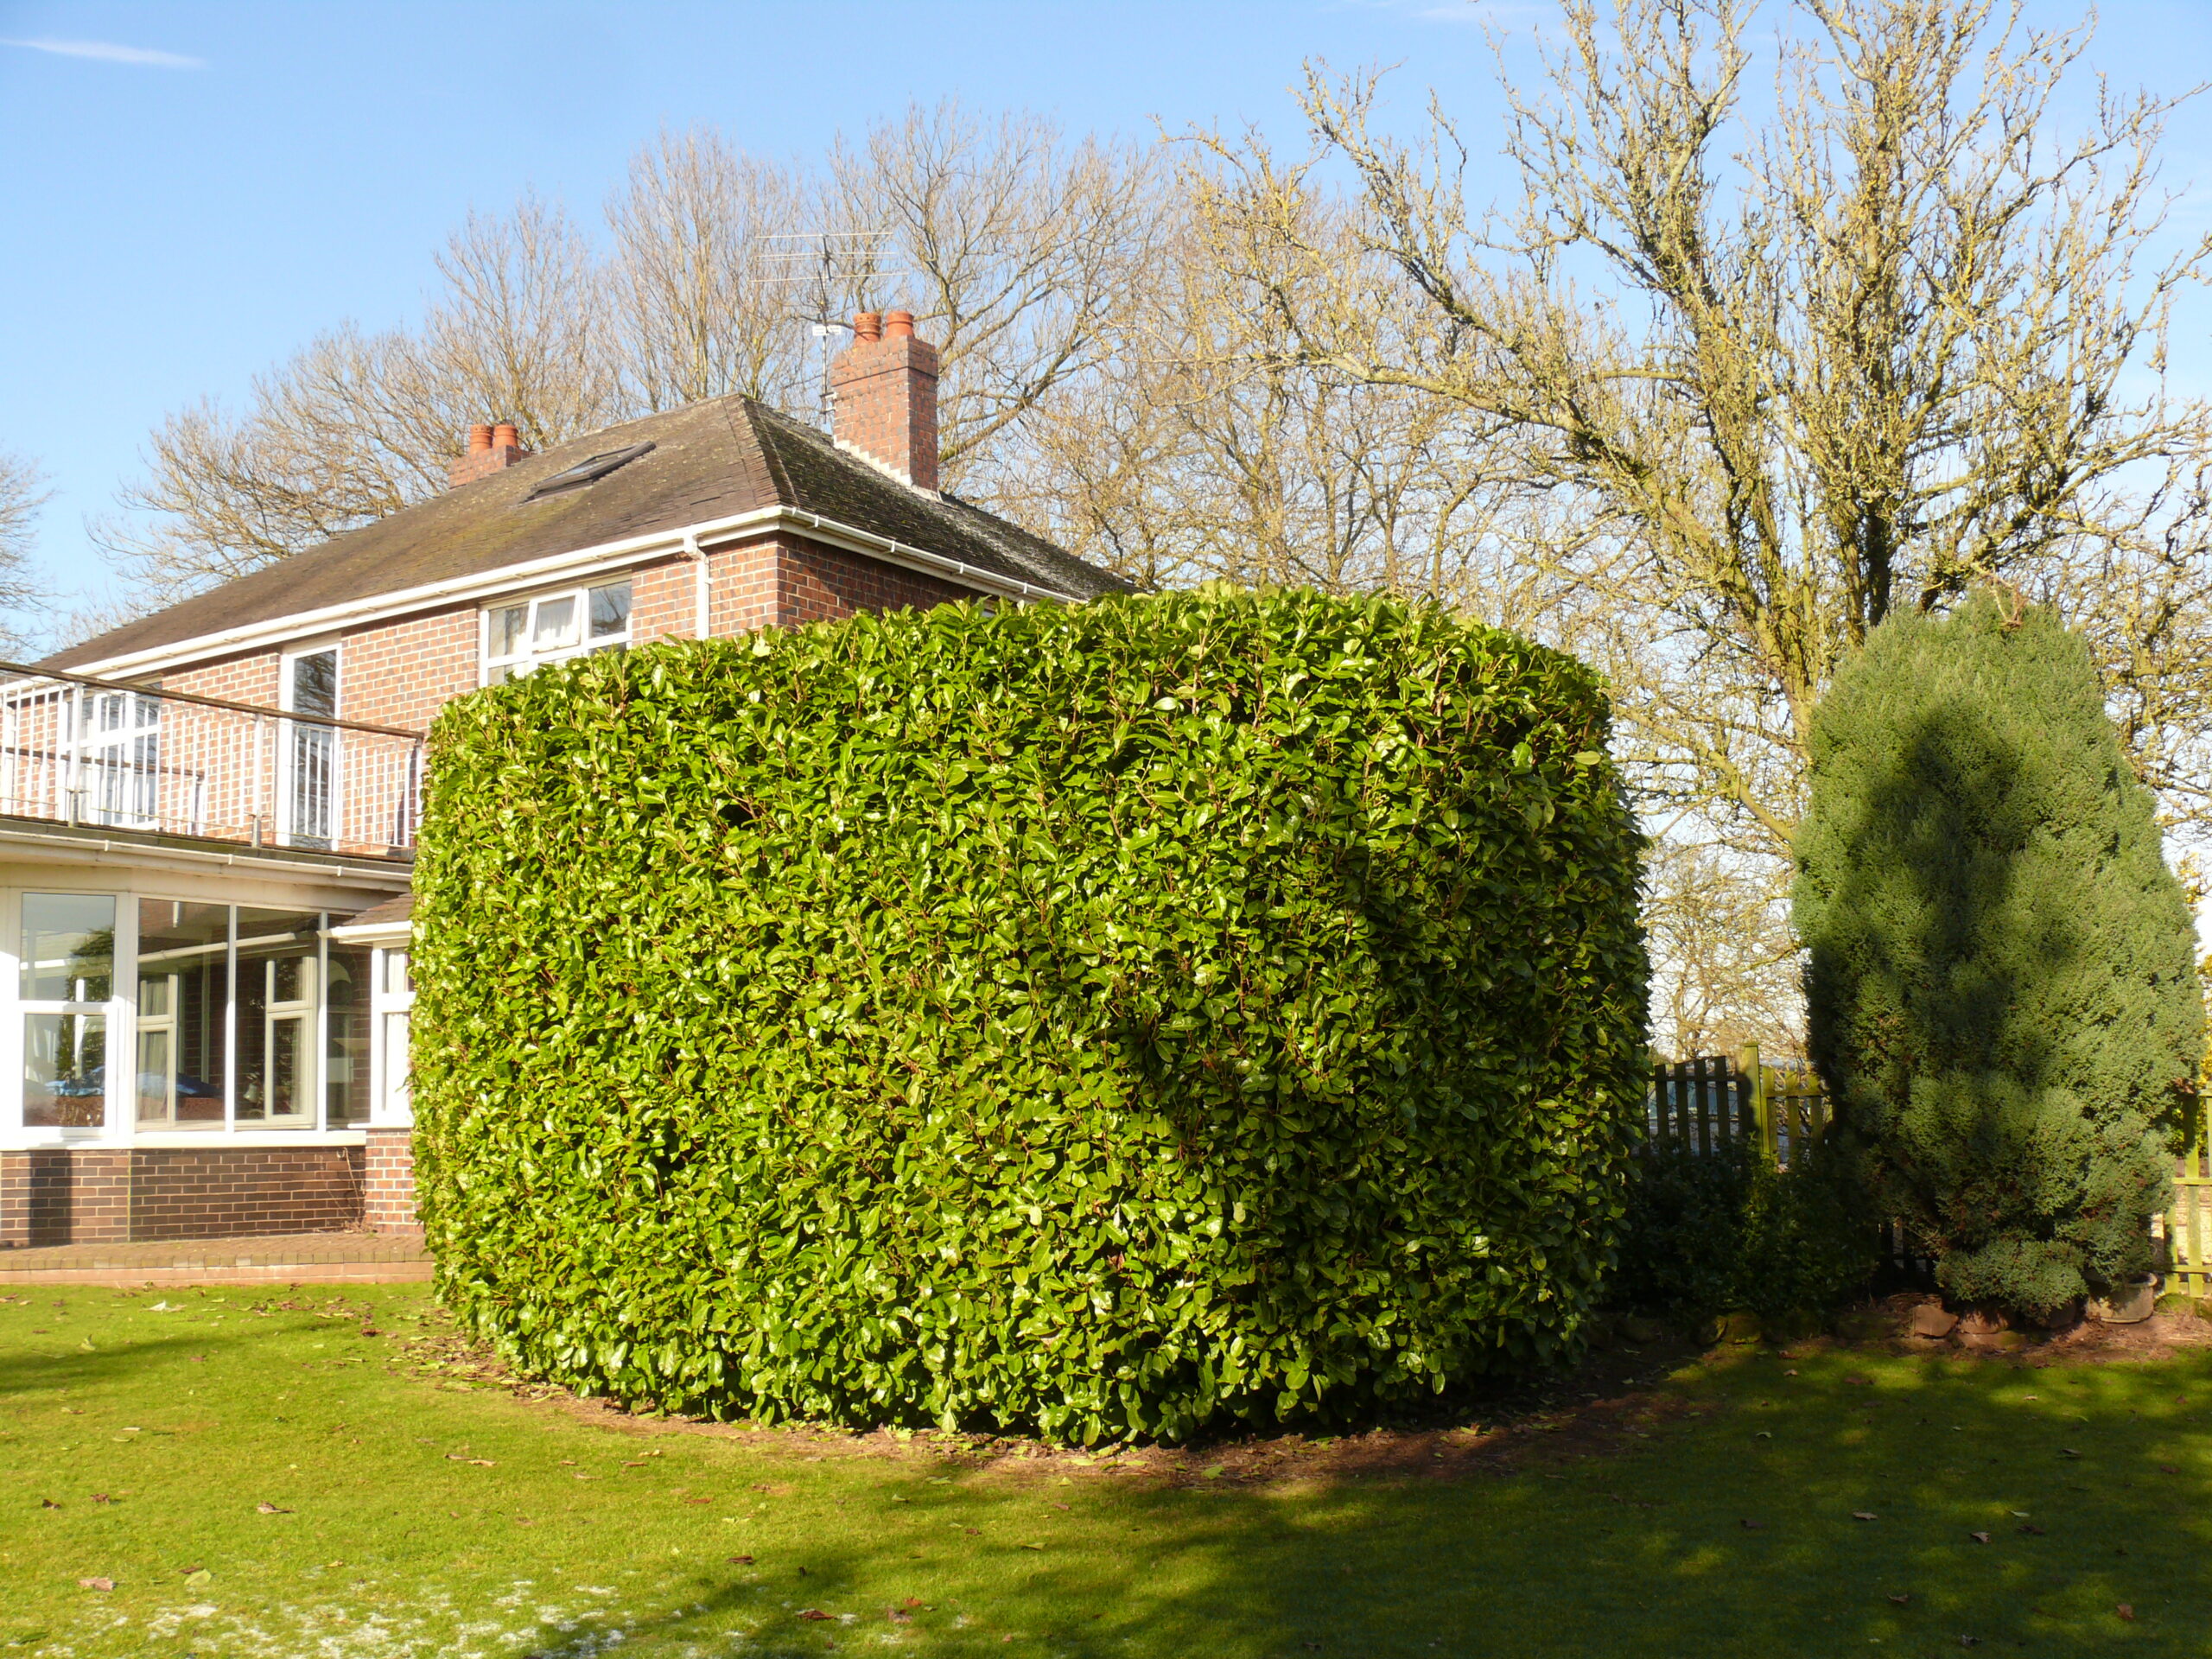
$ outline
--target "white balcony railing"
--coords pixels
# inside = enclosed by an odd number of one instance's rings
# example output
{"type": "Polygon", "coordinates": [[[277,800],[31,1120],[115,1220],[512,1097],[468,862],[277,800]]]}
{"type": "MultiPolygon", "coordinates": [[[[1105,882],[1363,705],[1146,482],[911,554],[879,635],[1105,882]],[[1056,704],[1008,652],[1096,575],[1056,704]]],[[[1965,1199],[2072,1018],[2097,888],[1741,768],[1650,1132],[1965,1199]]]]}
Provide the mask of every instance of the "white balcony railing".
{"type": "Polygon", "coordinates": [[[420,733],[53,672],[0,662],[0,815],[71,825],[157,832],[242,843],[385,857],[410,856],[421,810],[423,744],[420,733]]]}

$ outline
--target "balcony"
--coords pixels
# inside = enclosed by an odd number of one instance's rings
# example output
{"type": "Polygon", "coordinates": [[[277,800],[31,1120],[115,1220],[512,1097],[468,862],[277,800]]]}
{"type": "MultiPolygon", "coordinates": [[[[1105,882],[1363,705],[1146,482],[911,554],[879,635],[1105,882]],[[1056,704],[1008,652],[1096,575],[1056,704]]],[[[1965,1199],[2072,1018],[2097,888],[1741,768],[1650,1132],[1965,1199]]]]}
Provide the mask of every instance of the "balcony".
{"type": "Polygon", "coordinates": [[[259,848],[298,849],[397,861],[411,860],[420,815],[424,737],[419,733],[0,663],[0,816],[56,824],[186,836],[259,848]]]}

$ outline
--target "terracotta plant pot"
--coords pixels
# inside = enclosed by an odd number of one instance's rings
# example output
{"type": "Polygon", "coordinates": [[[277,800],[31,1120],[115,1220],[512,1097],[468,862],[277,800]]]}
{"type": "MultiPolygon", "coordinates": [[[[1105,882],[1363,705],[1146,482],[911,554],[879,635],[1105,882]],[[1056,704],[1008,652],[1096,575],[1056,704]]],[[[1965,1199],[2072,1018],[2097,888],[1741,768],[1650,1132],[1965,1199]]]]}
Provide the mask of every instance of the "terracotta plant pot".
{"type": "Polygon", "coordinates": [[[2156,1275],[2140,1275],[2108,1298],[2091,1300],[2087,1310],[2090,1318],[2103,1323],[2125,1324],[2139,1323],[2150,1318],[2154,1309],[2158,1281],[2156,1275]]]}

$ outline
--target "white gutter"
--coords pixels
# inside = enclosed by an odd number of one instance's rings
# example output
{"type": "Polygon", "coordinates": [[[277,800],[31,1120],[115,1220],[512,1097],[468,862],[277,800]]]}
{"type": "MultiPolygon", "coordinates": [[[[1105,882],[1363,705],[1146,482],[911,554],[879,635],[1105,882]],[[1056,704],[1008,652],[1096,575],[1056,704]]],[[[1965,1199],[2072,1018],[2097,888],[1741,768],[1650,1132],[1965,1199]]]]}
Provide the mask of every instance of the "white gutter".
{"type": "Polygon", "coordinates": [[[435,582],[272,619],[71,667],[72,674],[131,677],[400,616],[441,604],[455,603],[595,575],[684,552],[709,537],[722,541],[783,531],[803,531],[817,539],[954,582],[983,593],[1014,600],[1080,603],[1078,596],[1007,577],[801,510],[779,505],[435,582]]]}
{"type": "Polygon", "coordinates": [[[330,938],[340,943],[374,945],[386,945],[408,943],[411,939],[412,925],[411,919],[395,922],[343,925],[327,929],[330,938]]]}
{"type": "Polygon", "coordinates": [[[308,875],[404,888],[411,879],[410,866],[400,864],[334,865],[293,859],[275,849],[251,854],[220,852],[70,834],[0,829],[0,845],[27,843],[48,851],[74,853],[77,859],[60,861],[84,861],[89,856],[119,856],[136,863],[174,861],[181,864],[210,864],[246,869],[270,875],[308,875]]]}

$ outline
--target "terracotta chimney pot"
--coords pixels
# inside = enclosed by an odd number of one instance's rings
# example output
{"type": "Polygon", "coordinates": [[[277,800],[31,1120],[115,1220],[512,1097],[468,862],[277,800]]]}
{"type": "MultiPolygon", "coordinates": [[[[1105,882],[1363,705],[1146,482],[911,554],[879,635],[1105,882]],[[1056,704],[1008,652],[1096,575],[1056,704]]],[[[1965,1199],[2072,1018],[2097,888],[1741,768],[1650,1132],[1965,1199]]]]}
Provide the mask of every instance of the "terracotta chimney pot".
{"type": "Polygon", "coordinates": [[[872,312],[862,312],[855,315],[853,325],[856,341],[874,342],[880,339],[882,320],[879,314],[872,312]]]}
{"type": "Polygon", "coordinates": [[[513,423],[481,423],[469,426],[466,452],[454,460],[448,468],[448,486],[457,486],[475,481],[513,464],[527,454],[520,445],[518,429],[513,423]]]}
{"type": "Polygon", "coordinates": [[[894,339],[915,337],[915,321],[912,313],[905,310],[893,310],[884,316],[884,330],[887,336],[894,339]]]}

